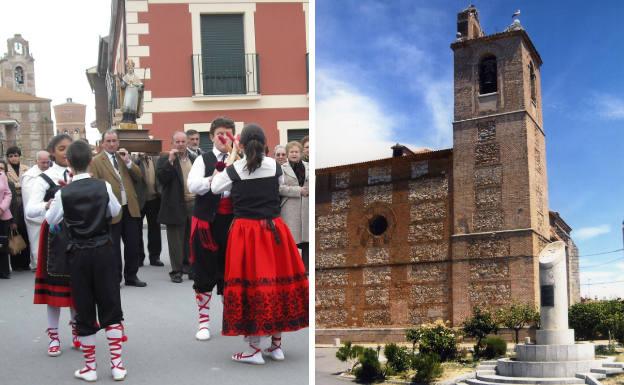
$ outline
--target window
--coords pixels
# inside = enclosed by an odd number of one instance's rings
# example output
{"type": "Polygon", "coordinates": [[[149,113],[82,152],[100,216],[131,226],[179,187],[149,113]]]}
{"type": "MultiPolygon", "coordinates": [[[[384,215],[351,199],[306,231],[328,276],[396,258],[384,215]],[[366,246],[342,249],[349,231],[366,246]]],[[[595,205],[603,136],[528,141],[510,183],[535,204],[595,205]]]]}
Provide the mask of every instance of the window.
{"type": "Polygon", "coordinates": [[[213,142],[210,139],[210,137],[209,132],[200,132],[200,146],[199,146],[204,152],[208,152],[212,151],[213,146],[213,142]]]}
{"type": "Polygon", "coordinates": [[[375,215],[374,217],[369,220],[369,230],[373,235],[378,236],[383,235],[381,234],[385,233],[388,228],[388,222],[386,218],[382,215],[375,215]]]}
{"type": "Polygon", "coordinates": [[[535,79],[536,77],[534,69],[533,63],[530,63],[529,67],[530,77],[530,83],[531,99],[535,104],[536,100],[536,92],[535,79]]]}
{"type": "Polygon", "coordinates": [[[496,57],[492,55],[488,55],[482,59],[479,65],[479,82],[480,94],[487,94],[497,92],[497,62],[496,57]]]}
{"type": "Polygon", "coordinates": [[[15,78],[16,84],[21,85],[25,84],[24,83],[24,74],[23,69],[21,66],[17,66],[15,70],[15,78]]]}
{"type": "Polygon", "coordinates": [[[301,141],[304,137],[309,135],[309,130],[307,129],[289,129],[287,133],[287,136],[288,142],[295,141],[301,141]]]}
{"type": "Polygon", "coordinates": [[[200,67],[200,92],[195,92],[204,95],[238,95],[252,93],[258,93],[257,64],[257,55],[253,53],[245,53],[244,14],[202,14],[200,19],[201,29],[201,55],[194,55],[193,65],[200,67]]]}

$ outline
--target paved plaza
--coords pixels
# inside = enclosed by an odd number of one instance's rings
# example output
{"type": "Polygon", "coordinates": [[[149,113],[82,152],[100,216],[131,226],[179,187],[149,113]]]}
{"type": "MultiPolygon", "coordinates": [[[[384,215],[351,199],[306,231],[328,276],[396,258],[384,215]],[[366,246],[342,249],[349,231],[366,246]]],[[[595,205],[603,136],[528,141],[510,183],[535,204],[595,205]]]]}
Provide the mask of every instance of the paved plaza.
{"type": "MultiPolygon", "coordinates": [[[[181,285],[170,282],[168,274],[170,268],[166,246],[166,238],[163,230],[163,249],[162,257],[165,267],[144,266],[139,270],[139,278],[149,283],[146,288],[122,287],[121,293],[128,341],[124,346],[124,362],[128,372],[125,384],[238,384],[272,384],[308,384],[309,360],[308,345],[309,329],[283,335],[283,343],[286,359],[282,362],[267,361],[263,367],[232,362],[230,355],[245,348],[242,337],[221,337],[222,304],[219,297],[215,295],[211,308],[211,340],[204,342],[195,341],[197,310],[191,282],[187,278],[181,285]]],[[[81,352],[71,349],[71,335],[68,310],[63,308],[59,330],[63,355],[53,358],[47,356],[46,309],[44,305],[33,305],[34,272],[14,272],[10,280],[0,280],[0,346],[2,357],[0,361],[0,385],[42,385],[79,384],[79,380],[73,378],[73,372],[84,364],[81,352]]],[[[97,335],[98,384],[114,383],[110,373],[109,354],[104,334],[101,330],[97,335]]],[[[263,346],[268,345],[270,341],[264,340],[263,346]]]]}

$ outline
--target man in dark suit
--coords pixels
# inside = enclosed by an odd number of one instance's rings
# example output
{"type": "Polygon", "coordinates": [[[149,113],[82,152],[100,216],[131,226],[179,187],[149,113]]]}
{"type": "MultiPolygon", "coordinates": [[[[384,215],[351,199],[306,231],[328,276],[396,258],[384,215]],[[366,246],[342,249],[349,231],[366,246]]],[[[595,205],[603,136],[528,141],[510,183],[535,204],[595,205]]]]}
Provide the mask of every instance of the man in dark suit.
{"type": "MultiPolygon", "coordinates": [[[[141,206],[141,213],[140,228],[142,232],[144,218],[147,218],[147,247],[149,255],[149,263],[153,266],[164,266],[160,258],[162,248],[160,223],[158,221],[158,215],[160,208],[160,187],[157,182],[156,173],[156,165],[159,158],[140,153],[135,162],[140,168],[143,178],[136,186],[141,206]]],[[[141,246],[139,254],[139,266],[143,266],[145,258],[145,245],[141,236],[141,246]]]]}
{"type": "Polygon", "coordinates": [[[191,130],[186,131],[187,141],[187,151],[193,163],[195,158],[202,155],[204,153],[200,147],[200,136],[199,132],[193,129],[189,129],[191,130]]]}
{"type": "Polygon", "coordinates": [[[144,287],[148,284],[137,278],[141,232],[139,231],[140,205],[134,185],[142,178],[140,168],[132,162],[130,155],[125,149],[119,149],[119,142],[117,132],[111,129],[102,134],[102,151],[91,160],[90,172],[94,178],[105,180],[110,184],[115,195],[122,206],[122,211],[112,219],[112,231],[113,249],[117,255],[119,278],[121,282],[122,275],[121,246],[120,241],[123,240],[124,246],[124,261],[123,276],[126,286],[144,287]]]}
{"type": "Polygon", "coordinates": [[[183,268],[183,261],[188,258],[188,245],[190,237],[190,225],[194,202],[194,194],[190,193],[187,186],[187,180],[192,164],[191,160],[187,151],[187,135],[183,132],[174,132],[172,148],[169,153],[160,157],[157,164],[156,176],[162,188],[160,212],[157,221],[167,226],[167,236],[172,270],[169,274],[172,282],[178,283],[182,282],[183,268]]]}

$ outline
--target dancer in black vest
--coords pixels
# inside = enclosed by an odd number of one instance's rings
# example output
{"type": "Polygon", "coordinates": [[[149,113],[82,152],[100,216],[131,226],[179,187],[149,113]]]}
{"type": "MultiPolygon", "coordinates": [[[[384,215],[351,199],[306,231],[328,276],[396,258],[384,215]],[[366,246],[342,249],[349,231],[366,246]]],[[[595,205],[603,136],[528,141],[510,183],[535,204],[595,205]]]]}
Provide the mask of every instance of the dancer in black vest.
{"type": "Polygon", "coordinates": [[[90,147],[85,141],[76,141],[70,145],[67,151],[68,163],[75,173],[72,182],[56,193],[50,208],[46,214],[46,221],[52,226],[62,222],[66,228],[69,241],[68,252],[71,268],[71,286],[73,299],[77,310],[76,323],[85,360],[85,367],[75,372],[75,377],[89,382],[97,380],[95,350],[95,335],[100,328],[104,328],[109,344],[111,359],[111,369],[114,380],[123,380],[127,373],[121,361],[121,344],[125,339],[121,322],[123,318],[116,261],[111,236],[111,218],[119,213],[121,208],[108,182],[91,178],[87,171],[92,156],[90,147]]]}
{"type": "MultiPolygon", "coordinates": [[[[242,129],[239,145],[246,156],[226,168],[226,172],[216,171],[211,183],[211,191],[216,194],[230,190],[235,218],[229,231],[226,259],[223,322],[222,335],[244,335],[249,343],[249,350],[231,356],[234,361],[263,365],[264,361],[259,345],[261,336],[271,335],[271,346],[263,352],[275,360],[284,360],[281,342],[282,331],[295,331],[308,326],[308,282],[304,266],[293,238],[287,226],[280,217],[280,204],[279,187],[282,170],[274,159],[264,156],[266,139],[261,127],[251,124],[242,129]]],[[[227,163],[234,162],[237,144],[227,163]]]]}
{"type": "Polygon", "coordinates": [[[190,258],[193,267],[195,292],[199,315],[199,322],[196,339],[203,341],[210,339],[210,322],[209,311],[212,292],[216,285],[219,296],[223,294],[223,281],[228,230],[233,219],[232,208],[232,203],[228,193],[220,194],[213,194],[210,190],[210,185],[215,169],[223,170],[225,166],[225,161],[232,149],[232,142],[231,138],[235,133],[235,124],[230,118],[217,118],[212,122],[210,130],[210,137],[214,144],[213,150],[197,157],[188,176],[188,190],[196,195],[191,227],[190,258]]]}

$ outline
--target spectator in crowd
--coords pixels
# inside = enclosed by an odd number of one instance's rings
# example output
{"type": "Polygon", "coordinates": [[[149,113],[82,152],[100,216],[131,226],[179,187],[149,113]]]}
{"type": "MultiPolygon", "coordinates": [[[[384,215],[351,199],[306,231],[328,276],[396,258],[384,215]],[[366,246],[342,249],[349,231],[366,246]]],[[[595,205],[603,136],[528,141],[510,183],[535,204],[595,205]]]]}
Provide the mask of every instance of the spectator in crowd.
{"type": "Polygon", "coordinates": [[[112,129],[102,133],[102,150],[91,162],[90,170],[93,177],[107,181],[112,187],[116,197],[122,206],[122,211],[112,219],[112,232],[113,248],[117,256],[119,276],[121,282],[122,268],[121,240],[123,239],[124,247],[123,255],[125,263],[123,267],[123,277],[127,286],[145,287],[147,284],[139,279],[137,275],[138,270],[141,232],[138,222],[141,215],[139,203],[134,185],[142,178],[141,172],[138,166],[133,163],[129,151],[119,148],[118,133],[112,129]]]}
{"type": "MultiPolygon", "coordinates": [[[[10,209],[10,205],[12,198],[12,194],[9,188],[6,172],[7,165],[4,161],[0,161],[0,236],[4,237],[8,236],[10,224],[12,217],[10,209]]],[[[10,279],[10,269],[8,251],[0,251],[0,279],[10,279]]]]}
{"type": "MultiPolygon", "coordinates": [[[[24,208],[26,208],[30,197],[31,197],[32,183],[44,172],[50,167],[50,155],[47,151],[43,150],[36,153],[36,164],[26,171],[20,178],[20,183],[22,187],[22,199],[24,208]]],[[[30,246],[30,270],[36,271],[41,222],[41,218],[30,218],[25,214],[25,220],[27,233],[30,246]]]]}
{"type": "Polygon", "coordinates": [[[287,162],[286,147],[278,144],[274,148],[274,157],[277,162],[279,165],[283,165],[287,162]]]}
{"type": "MultiPolygon", "coordinates": [[[[137,158],[136,162],[140,169],[143,177],[142,192],[138,192],[139,198],[142,201],[140,227],[142,232],[143,221],[147,217],[147,246],[150,266],[164,266],[160,258],[162,248],[160,224],[157,220],[161,202],[160,197],[160,188],[157,182],[156,173],[156,165],[158,157],[143,154],[139,154],[137,158]]],[[[139,253],[139,266],[143,266],[145,258],[145,247],[143,237],[141,237],[141,249],[139,253]]]]}
{"type": "Polygon", "coordinates": [[[291,141],[286,146],[288,161],[282,165],[284,177],[284,181],[279,188],[281,199],[281,215],[284,221],[288,226],[298,247],[301,249],[303,261],[307,272],[309,256],[308,216],[309,206],[308,198],[309,192],[308,182],[309,174],[308,163],[302,160],[302,144],[296,141],[291,141]]]}
{"type": "Polygon", "coordinates": [[[186,131],[187,141],[187,150],[193,163],[195,158],[202,155],[203,151],[200,147],[200,136],[199,132],[193,129],[189,129],[191,130],[186,131]]]}
{"type": "Polygon", "coordinates": [[[309,136],[305,136],[301,141],[301,144],[303,148],[303,153],[302,157],[303,161],[308,162],[309,162],[309,136]]]}
{"type": "Polygon", "coordinates": [[[167,225],[167,236],[171,265],[170,280],[175,283],[181,283],[183,274],[183,260],[188,260],[191,218],[193,210],[195,195],[189,191],[187,185],[188,175],[193,165],[187,150],[187,135],[183,132],[175,132],[173,136],[173,144],[169,153],[161,156],[157,163],[156,177],[162,187],[161,204],[157,222],[167,225]]]}
{"type": "MultiPolygon", "coordinates": [[[[29,170],[27,165],[21,163],[21,152],[20,148],[16,146],[12,146],[7,150],[6,154],[8,162],[8,167],[6,173],[8,180],[14,184],[16,193],[12,198],[15,209],[12,213],[14,222],[17,226],[17,230],[23,237],[28,245],[27,231],[24,216],[24,209],[21,192],[20,177],[29,170]]],[[[22,252],[16,255],[11,255],[11,263],[13,270],[17,271],[30,269],[30,250],[27,246],[22,252]]]]}

